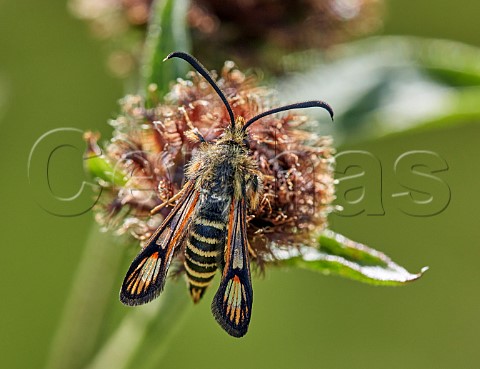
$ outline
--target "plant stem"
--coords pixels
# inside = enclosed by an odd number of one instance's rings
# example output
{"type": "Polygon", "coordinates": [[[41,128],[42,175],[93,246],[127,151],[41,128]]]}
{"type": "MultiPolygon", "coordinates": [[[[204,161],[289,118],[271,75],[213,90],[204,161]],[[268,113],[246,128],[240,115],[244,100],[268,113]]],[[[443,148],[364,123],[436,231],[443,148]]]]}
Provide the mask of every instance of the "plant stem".
{"type": "Polygon", "coordinates": [[[183,320],[178,317],[185,317],[185,313],[191,310],[191,304],[187,299],[187,294],[183,285],[175,284],[170,284],[158,299],[143,306],[132,307],[129,313],[125,316],[119,326],[86,369],[103,369],[108,368],[123,369],[144,367],[140,361],[152,362],[160,360],[167,349],[168,344],[181,325],[183,320]]]}
{"type": "Polygon", "coordinates": [[[147,91],[149,85],[153,83],[157,85],[157,89],[158,96],[162,96],[169,91],[169,84],[177,78],[185,75],[188,70],[186,64],[176,61],[171,61],[168,63],[163,63],[163,59],[172,52],[177,50],[188,51],[190,47],[190,42],[186,24],[186,18],[189,2],[188,0],[167,0],[161,1],[157,0],[153,2],[151,17],[148,28],[141,73],[143,85],[142,92],[147,91]]]}
{"type": "Polygon", "coordinates": [[[87,239],[86,246],[73,282],[72,288],[61,318],[59,327],[55,335],[46,369],[76,369],[82,367],[95,350],[97,339],[109,301],[119,267],[125,251],[125,247],[114,241],[110,234],[100,232],[97,225],[93,225],[87,239]]]}

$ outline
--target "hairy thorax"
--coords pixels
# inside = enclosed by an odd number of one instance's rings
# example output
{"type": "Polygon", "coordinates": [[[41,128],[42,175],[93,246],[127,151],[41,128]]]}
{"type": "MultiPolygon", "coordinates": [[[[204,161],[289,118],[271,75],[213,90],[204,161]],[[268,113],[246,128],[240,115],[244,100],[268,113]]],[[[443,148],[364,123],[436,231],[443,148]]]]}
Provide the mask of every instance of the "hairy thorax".
{"type": "Polygon", "coordinates": [[[245,144],[246,138],[243,133],[236,131],[228,132],[216,142],[212,143],[203,142],[193,157],[187,169],[186,174],[188,180],[194,180],[196,188],[200,193],[214,201],[224,201],[227,199],[235,199],[246,198],[250,208],[255,208],[257,204],[262,188],[262,178],[256,162],[250,155],[247,147],[245,144]]]}

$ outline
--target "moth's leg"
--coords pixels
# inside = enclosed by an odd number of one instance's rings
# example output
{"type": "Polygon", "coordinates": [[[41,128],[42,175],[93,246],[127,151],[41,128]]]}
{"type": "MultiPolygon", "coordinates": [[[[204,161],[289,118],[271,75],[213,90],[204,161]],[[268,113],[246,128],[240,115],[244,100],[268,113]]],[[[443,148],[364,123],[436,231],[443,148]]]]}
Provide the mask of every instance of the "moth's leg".
{"type": "Polygon", "coordinates": [[[257,254],[253,248],[252,247],[247,237],[247,244],[248,250],[250,254],[252,257],[252,258],[256,259],[257,258],[257,254]]]}
{"type": "Polygon", "coordinates": [[[203,136],[198,129],[194,126],[189,117],[184,107],[180,107],[180,111],[182,111],[188,126],[190,129],[189,131],[185,132],[186,137],[191,141],[194,142],[206,142],[205,138],[203,136]]]}
{"type": "Polygon", "coordinates": [[[248,207],[252,210],[256,209],[259,203],[260,197],[263,191],[263,176],[259,173],[254,173],[247,178],[246,183],[246,192],[248,204],[248,207]]]}
{"type": "Polygon", "coordinates": [[[173,205],[175,201],[177,201],[183,194],[184,193],[187,186],[184,186],[179,192],[172,197],[170,198],[166,201],[152,209],[150,212],[151,215],[155,215],[156,214],[162,209],[166,206],[173,205]]]}

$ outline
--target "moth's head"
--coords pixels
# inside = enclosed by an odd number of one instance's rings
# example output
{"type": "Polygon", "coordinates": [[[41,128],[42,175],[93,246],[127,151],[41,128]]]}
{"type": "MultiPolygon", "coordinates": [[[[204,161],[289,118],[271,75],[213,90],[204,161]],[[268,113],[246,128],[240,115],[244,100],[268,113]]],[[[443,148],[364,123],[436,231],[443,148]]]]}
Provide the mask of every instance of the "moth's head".
{"type": "Polygon", "coordinates": [[[227,144],[236,145],[249,149],[248,136],[247,132],[244,128],[246,121],[242,116],[237,116],[234,121],[234,125],[230,125],[226,127],[224,132],[220,138],[218,139],[217,144],[227,144]]]}

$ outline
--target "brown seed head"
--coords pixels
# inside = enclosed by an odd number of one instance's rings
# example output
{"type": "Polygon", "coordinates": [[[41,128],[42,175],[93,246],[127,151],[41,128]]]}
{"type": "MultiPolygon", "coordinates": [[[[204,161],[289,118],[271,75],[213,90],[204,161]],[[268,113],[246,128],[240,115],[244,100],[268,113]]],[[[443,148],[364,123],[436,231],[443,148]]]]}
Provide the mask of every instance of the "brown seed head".
{"type": "MultiPolygon", "coordinates": [[[[181,80],[174,84],[164,102],[151,109],[146,109],[144,100],[140,96],[129,95],[120,101],[121,113],[110,124],[115,128],[113,138],[105,147],[105,154],[114,167],[126,174],[128,180],[124,186],[110,186],[106,188],[108,194],[97,207],[97,220],[106,227],[113,228],[120,232],[129,231],[136,237],[144,241],[158,226],[172,208],[164,207],[159,215],[150,216],[149,211],[154,207],[166,201],[180,190],[184,179],[184,169],[199,144],[194,132],[198,132],[208,141],[217,139],[231,123],[223,103],[208,83],[196,73],[190,73],[191,80],[181,80]]],[[[257,255],[256,261],[260,264],[269,257],[269,245],[273,243],[288,247],[311,241],[315,234],[324,229],[334,196],[333,151],[330,137],[321,137],[300,128],[309,118],[296,112],[290,111],[282,114],[267,116],[249,127],[248,132],[251,155],[255,159],[264,178],[264,190],[256,209],[248,218],[248,236],[253,254],[257,255]]],[[[236,116],[248,119],[266,110],[279,105],[275,100],[271,90],[258,86],[254,76],[247,77],[227,61],[217,82],[226,95],[236,116]]]]}
{"type": "MultiPolygon", "coordinates": [[[[382,0],[258,0],[241,1],[192,0],[187,15],[187,20],[192,36],[193,52],[202,60],[209,60],[210,65],[221,65],[226,58],[234,58],[243,66],[265,65],[271,71],[281,73],[280,56],[295,51],[315,49],[326,49],[334,45],[359,37],[377,30],[382,24],[382,0]]],[[[135,68],[145,36],[146,27],[152,8],[152,0],[69,0],[70,8],[77,17],[88,21],[94,34],[99,38],[112,40],[115,51],[110,55],[108,63],[112,71],[123,78],[135,68]]]]}

